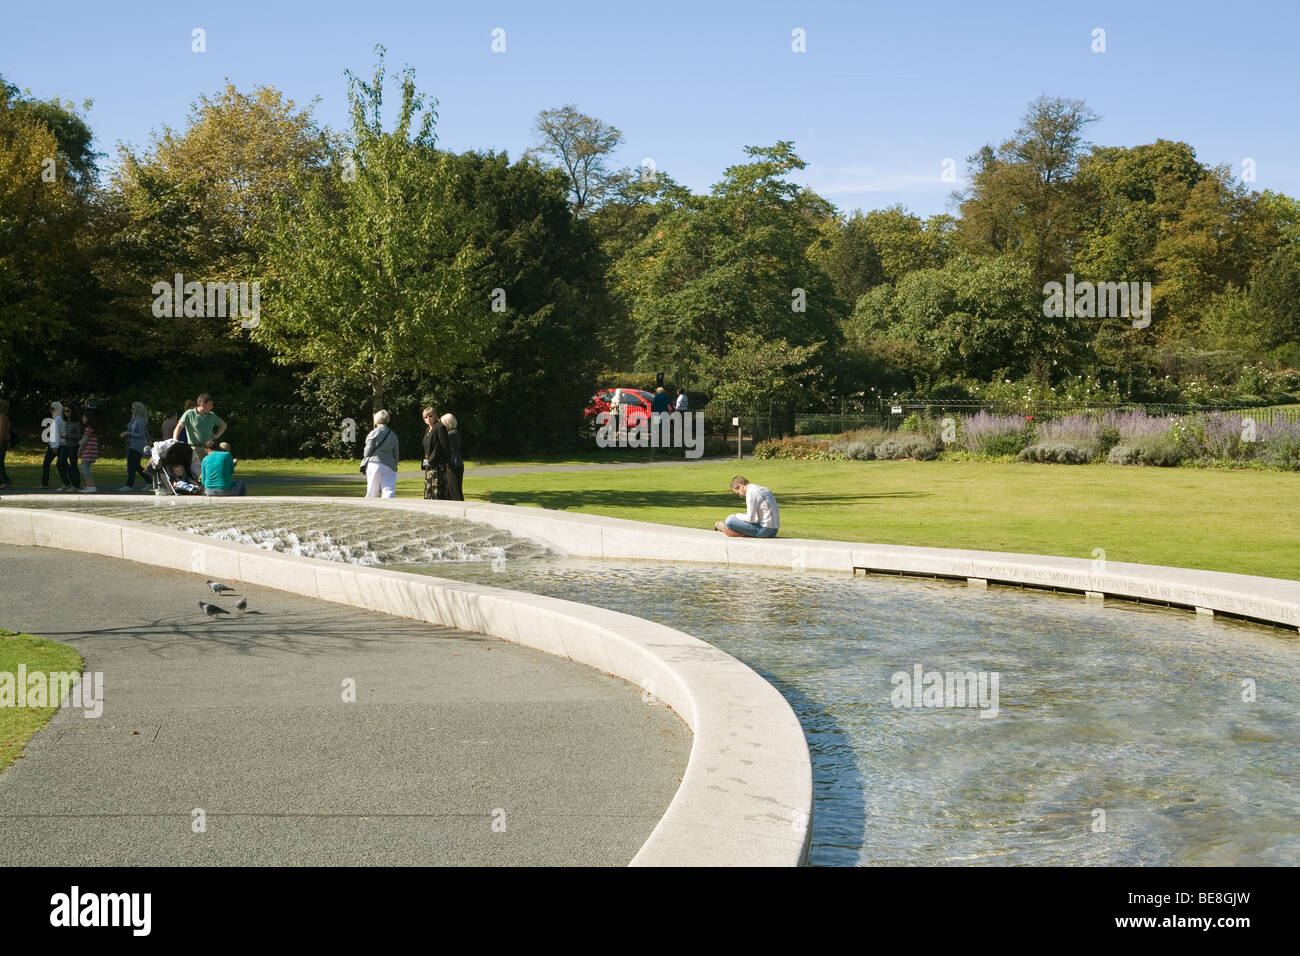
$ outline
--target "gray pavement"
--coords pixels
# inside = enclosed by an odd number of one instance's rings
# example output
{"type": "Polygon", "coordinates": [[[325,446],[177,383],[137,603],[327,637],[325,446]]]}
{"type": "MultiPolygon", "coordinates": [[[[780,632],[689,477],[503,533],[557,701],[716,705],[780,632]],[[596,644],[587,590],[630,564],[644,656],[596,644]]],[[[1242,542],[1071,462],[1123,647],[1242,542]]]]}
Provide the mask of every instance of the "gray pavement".
{"type": "MultiPolygon", "coordinates": [[[[0,865],[255,865],[626,864],[647,839],[678,787],[692,745],[689,729],[661,704],[643,704],[638,688],[584,667],[490,638],[243,585],[252,613],[207,621],[195,602],[211,598],[202,576],[73,552],[0,545],[0,626],[70,643],[104,679],[104,709],[98,720],[66,707],[28,743],[25,755],[0,775],[0,865]],[[344,679],[355,680],[356,703],[343,702],[344,679]],[[195,809],[203,811],[206,832],[196,832],[195,809]]],[[[214,599],[233,611],[233,599],[214,599]]]]}

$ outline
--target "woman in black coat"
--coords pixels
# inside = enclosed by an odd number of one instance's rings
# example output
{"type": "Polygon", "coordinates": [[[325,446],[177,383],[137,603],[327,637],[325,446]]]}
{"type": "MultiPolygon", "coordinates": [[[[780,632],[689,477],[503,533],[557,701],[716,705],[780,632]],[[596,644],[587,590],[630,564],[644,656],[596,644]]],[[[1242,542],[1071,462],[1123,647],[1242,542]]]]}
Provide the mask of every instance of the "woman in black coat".
{"type": "Polygon", "coordinates": [[[447,413],[442,416],[441,423],[445,428],[449,449],[447,465],[443,473],[445,494],[447,500],[463,501],[463,480],[464,464],[461,449],[461,438],[454,415],[447,413]]]}
{"type": "Polygon", "coordinates": [[[445,426],[437,417],[432,407],[423,409],[423,419],[427,427],[423,440],[423,451],[424,459],[422,464],[425,474],[425,499],[446,499],[445,489],[446,483],[444,472],[450,456],[450,447],[445,426]]]}

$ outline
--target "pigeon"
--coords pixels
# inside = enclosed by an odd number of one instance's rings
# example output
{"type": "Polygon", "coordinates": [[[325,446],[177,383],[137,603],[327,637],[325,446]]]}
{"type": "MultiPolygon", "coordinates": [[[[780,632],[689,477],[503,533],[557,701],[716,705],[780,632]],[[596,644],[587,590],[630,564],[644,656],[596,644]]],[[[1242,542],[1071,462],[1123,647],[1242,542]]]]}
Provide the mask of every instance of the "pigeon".
{"type": "Polygon", "coordinates": [[[225,592],[234,592],[235,589],[220,582],[209,580],[205,582],[214,593],[219,595],[225,592]]]}
{"type": "Polygon", "coordinates": [[[216,605],[207,603],[199,600],[198,605],[209,618],[215,618],[221,614],[229,614],[230,612],[216,605]]]}
{"type": "Polygon", "coordinates": [[[241,613],[246,612],[247,608],[247,597],[241,597],[236,603],[236,607],[241,613]]]}

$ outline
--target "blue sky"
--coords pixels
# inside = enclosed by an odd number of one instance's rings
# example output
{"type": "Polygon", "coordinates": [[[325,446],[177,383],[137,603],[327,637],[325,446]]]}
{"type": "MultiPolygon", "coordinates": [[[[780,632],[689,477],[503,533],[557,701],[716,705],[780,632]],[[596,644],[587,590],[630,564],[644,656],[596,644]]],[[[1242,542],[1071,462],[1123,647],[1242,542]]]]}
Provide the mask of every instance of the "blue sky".
{"type": "Polygon", "coordinates": [[[900,203],[923,215],[946,211],[953,185],[940,177],[945,157],[965,176],[965,156],[1012,133],[1028,102],[1042,93],[1080,98],[1102,117],[1089,134],[1100,145],[1133,145],[1162,138],[1188,141],[1208,163],[1229,163],[1240,177],[1246,157],[1255,160],[1255,187],[1300,195],[1300,71],[1295,37],[1300,30],[1300,4],[1267,0],[1249,5],[1196,2],[1001,3],[939,2],[658,2],[548,3],[339,2],[75,2],[57,5],[6,4],[0,41],[0,74],[37,95],[95,100],[90,116],[100,150],[113,154],[120,140],[144,147],[161,124],[180,127],[198,94],[217,92],[227,77],[242,89],[267,83],[303,104],[319,95],[318,121],[345,126],[345,67],[368,76],[378,42],[387,46],[390,67],[414,66],[419,87],[440,99],[439,141],[450,150],[501,148],[516,156],[533,143],[532,122],[539,109],[571,103],[625,132],[619,165],[639,165],[645,159],[700,192],[743,158],[742,146],[792,138],[809,165],[801,178],[846,211],[900,203]],[[191,52],[191,30],[205,29],[207,52],[191,52]],[[505,29],[506,52],[493,54],[491,30],[505,29]],[[791,51],[794,29],[806,31],[806,53],[791,51]],[[1105,29],[1106,52],[1092,52],[1094,28],[1105,29]]]}

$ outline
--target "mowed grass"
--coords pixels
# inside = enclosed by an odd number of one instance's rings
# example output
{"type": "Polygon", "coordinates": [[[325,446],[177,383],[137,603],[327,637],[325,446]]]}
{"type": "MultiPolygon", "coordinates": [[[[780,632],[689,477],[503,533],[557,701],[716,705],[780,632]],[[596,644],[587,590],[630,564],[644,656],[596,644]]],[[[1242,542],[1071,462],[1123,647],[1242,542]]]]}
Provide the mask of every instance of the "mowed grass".
{"type": "Polygon", "coordinates": [[[1300,579],[1300,473],[1142,468],[1104,465],[1066,466],[971,462],[816,462],[749,460],[632,471],[540,473],[466,480],[466,498],[614,516],[687,527],[708,528],[728,513],[743,510],[742,501],[726,489],[735,473],[772,488],[781,509],[781,536],[1057,555],[1092,559],[1094,549],[1104,549],[1106,560],[1155,564],[1300,579]]]}
{"type": "MultiPolygon", "coordinates": [[[[52,707],[16,707],[16,683],[20,664],[25,664],[27,674],[40,670],[45,673],[62,671],[79,673],[84,665],[81,656],[70,646],[32,636],[0,629],[0,676],[0,682],[7,684],[12,680],[15,703],[0,697],[0,772],[22,755],[25,745],[35,733],[47,724],[57,709],[57,700],[52,707]]],[[[0,693],[10,693],[7,686],[0,693]]]]}

